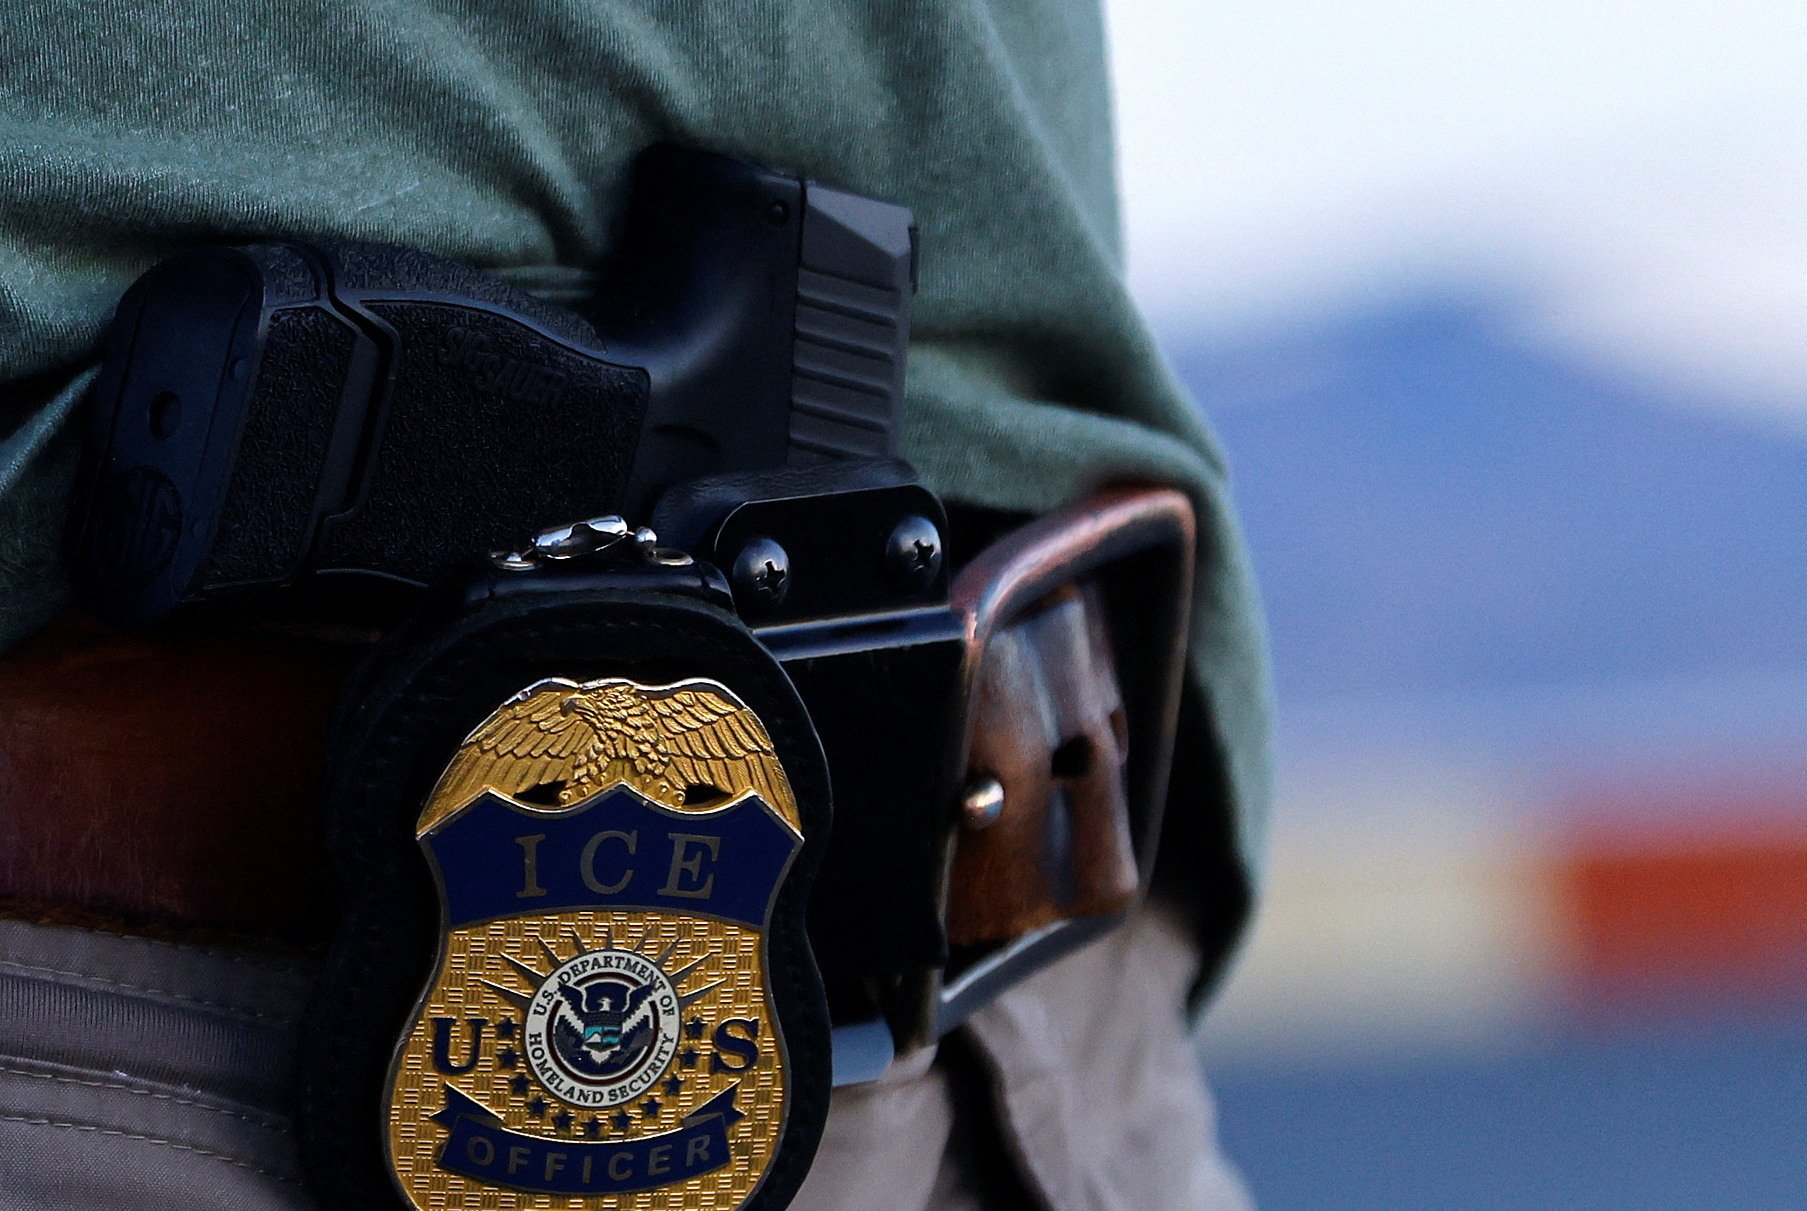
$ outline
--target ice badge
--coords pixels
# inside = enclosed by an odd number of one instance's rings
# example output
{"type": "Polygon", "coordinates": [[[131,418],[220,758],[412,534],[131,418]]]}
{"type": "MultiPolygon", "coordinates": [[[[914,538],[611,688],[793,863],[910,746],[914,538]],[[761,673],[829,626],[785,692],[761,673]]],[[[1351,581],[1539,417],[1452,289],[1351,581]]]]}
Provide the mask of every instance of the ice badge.
{"type": "Polygon", "coordinates": [[[469,735],[430,796],[416,829],[441,888],[445,932],[436,970],[396,1055],[386,1101],[388,1157],[400,1189],[416,1208],[737,1208],[749,1200],[773,1161],[787,1114],[786,1052],[769,990],[766,936],[776,893],[802,841],[797,805],[763,724],[727,688],[704,679],[663,686],[548,679],[519,692],[469,735]]]}

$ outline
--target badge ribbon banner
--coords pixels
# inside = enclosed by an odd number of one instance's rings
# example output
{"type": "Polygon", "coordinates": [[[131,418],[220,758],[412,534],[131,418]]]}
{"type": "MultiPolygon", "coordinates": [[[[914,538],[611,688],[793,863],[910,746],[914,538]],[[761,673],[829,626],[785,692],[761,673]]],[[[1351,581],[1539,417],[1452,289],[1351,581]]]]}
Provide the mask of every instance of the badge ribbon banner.
{"type": "Polygon", "coordinates": [[[567,1194],[625,1193],[662,1186],[700,1176],[729,1164],[732,1159],[728,1128],[744,1117],[734,1106],[736,1087],[732,1086],[683,1120],[680,1129],[621,1143],[588,1143],[553,1140],[511,1130],[488,1110],[450,1086],[445,1086],[447,1105],[433,1120],[452,1129],[438,1164],[449,1172],[516,1189],[567,1194]]]}

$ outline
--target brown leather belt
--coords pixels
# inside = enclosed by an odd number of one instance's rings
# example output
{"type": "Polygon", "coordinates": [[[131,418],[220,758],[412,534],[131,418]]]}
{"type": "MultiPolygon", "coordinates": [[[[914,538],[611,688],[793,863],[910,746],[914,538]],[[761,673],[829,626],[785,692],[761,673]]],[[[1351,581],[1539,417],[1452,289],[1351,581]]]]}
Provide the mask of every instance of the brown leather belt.
{"type": "MultiPolygon", "coordinates": [[[[364,645],[353,638],[215,632],[147,638],[123,635],[72,613],[0,664],[0,898],[14,915],[92,920],[126,930],[318,941],[325,936],[326,860],[314,830],[332,701],[364,645]]],[[[987,548],[955,579],[953,602],[966,621],[963,825],[951,840],[945,910],[949,940],[966,961],[932,992],[940,1029],[1003,979],[1072,945],[1121,915],[1143,887],[1165,788],[1184,647],[1193,535],[1190,504],[1173,490],[1120,488],[1033,523],[987,548]]]]}

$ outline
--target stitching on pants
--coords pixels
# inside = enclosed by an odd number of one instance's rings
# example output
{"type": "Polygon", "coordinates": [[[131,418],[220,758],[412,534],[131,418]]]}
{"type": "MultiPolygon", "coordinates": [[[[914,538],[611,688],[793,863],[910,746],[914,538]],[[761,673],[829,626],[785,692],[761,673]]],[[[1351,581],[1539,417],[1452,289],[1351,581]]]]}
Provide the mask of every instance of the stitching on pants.
{"type": "Polygon", "coordinates": [[[28,976],[49,975],[89,981],[110,988],[168,998],[177,1002],[237,1017],[286,1025],[294,1021],[291,1017],[247,1009],[226,1003],[193,996],[173,990],[134,984],[90,973],[0,959],[0,970],[12,970],[28,976]]]}
{"type": "MultiPolygon", "coordinates": [[[[282,1132],[284,1120],[279,1116],[239,1110],[122,1082],[85,1079],[57,1073],[47,1073],[0,1063],[0,1073],[90,1088],[113,1090],[150,1098],[227,1117],[274,1132],[282,1132]]],[[[17,1060],[21,1057],[0,1056],[0,1059],[17,1060]]]]}
{"type": "Polygon", "coordinates": [[[163,1146],[216,1160],[260,1175],[280,1184],[292,1186],[301,1185],[296,1179],[284,1176],[264,1167],[219,1152],[164,1138],[60,1120],[11,1115],[0,1115],[0,1121],[25,1125],[65,1129],[163,1146]]]}

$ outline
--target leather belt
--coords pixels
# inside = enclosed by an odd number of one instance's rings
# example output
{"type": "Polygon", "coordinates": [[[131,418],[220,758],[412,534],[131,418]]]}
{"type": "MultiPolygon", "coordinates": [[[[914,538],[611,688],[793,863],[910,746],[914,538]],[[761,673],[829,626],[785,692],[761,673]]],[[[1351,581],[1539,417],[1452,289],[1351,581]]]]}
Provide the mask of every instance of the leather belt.
{"type": "MultiPolygon", "coordinates": [[[[951,962],[904,997],[922,1008],[891,1027],[906,1041],[938,1036],[1001,987],[1118,920],[1144,887],[1166,788],[1184,647],[1193,535],[1190,504],[1170,489],[1118,489],[1039,520],[990,545],[955,578],[953,600],[967,634],[955,752],[965,791],[948,838],[942,906],[951,962]]],[[[70,613],[0,665],[0,898],[14,915],[93,920],[131,931],[318,941],[328,868],[311,824],[325,764],[330,706],[367,636],[222,632],[127,636],[70,613]]]]}

